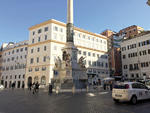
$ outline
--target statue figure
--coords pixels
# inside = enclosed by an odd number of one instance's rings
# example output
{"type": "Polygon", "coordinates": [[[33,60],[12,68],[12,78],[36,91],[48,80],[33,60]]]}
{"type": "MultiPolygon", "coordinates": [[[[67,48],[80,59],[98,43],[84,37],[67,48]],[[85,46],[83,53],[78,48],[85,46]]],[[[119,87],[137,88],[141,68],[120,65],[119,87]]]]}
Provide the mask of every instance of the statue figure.
{"type": "Polygon", "coordinates": [[[71,57],[69,53],[67,54],[66,55],[66,64],[67,68],[69,66],[71,66],[70,61],[71,61],[71,57]]]}
{"type": "Polygon", "coordinates": [[[60,68],[61,66],[61,60],[59,56],[58,56],[55,61],[55,66],[56,68],[60,68]]]}
{"type": "Polygon", "coordinates": [[[67,54],[65,50],[63,53],[63,61],[66,61],[67,54]]]}
{"type": "Polygon", "coordinates": [[[85,62],[85,57],[81,56],[79,60],[79,62],[78,62],[81,67],[82,68],[86,68],[85,65],[84,60],[85,62]]]}

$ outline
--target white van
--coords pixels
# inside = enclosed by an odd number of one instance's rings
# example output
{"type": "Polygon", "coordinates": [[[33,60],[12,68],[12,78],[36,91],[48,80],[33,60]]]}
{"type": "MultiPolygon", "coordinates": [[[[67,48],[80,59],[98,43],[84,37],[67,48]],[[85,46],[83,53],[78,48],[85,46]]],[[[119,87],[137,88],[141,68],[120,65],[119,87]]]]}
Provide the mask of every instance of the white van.
{"type": "Polygon", "coordinates": [[[137,82],[125,82],[121,83],[115,84],[112,92],[112,97],[115,102],[124,101],[129,101],[133,104],[136,104],[138,100],[150,99],[150,91],[147,86],[141,83],[137,82]]]}

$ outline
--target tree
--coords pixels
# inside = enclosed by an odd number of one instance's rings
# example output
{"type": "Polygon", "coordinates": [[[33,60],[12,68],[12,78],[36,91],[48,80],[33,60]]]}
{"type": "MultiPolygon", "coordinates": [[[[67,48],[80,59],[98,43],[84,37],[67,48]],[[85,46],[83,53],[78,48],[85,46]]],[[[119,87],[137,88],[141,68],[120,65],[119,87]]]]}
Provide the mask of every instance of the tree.
{"type": "Polygon", "coordinates": [[[147,3],[150,7],[150,0],[148,0],[147,3]]]}

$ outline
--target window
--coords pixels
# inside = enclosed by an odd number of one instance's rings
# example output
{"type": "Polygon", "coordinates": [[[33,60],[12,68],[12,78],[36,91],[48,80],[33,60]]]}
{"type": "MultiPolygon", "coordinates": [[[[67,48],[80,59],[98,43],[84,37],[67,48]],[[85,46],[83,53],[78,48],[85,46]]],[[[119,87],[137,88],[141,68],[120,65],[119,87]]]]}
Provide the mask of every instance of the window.
{"type": "Polygon", "coordinates": [[[39,63],[39,57],[37,57],[37,63],[39,63]]]}
{"type": "Polygon", "coordinates": [[[34,43],[34,39],[32,39],[32,43],[34,43]]]}
{"type": "Polygon", "coordinates": [[[45,35],[45,40],[47,40],[47,35],[45,35]]]}
{"type": "Polygon", "coordinates": [[[129,70],[133,70],[133,65],[131,63],[129,66],[129,70]]]}
{"type": "Polygon", "coordinates": [[[19,49],[17,49],[16,51],[18,54],[19,50],[19,49]]]}
{"type": "Polygon", "coordinates": [[[124,69],[128,69],[128,65],[124,65],[124,69]]]}
{"type": "Polygon", "coordinates": [[[27,56],[27,55],[25,55],[24,57],[26,60],[27,56]]]}
{"type": "Polygon", "coordinates": [[[81,51],[79,51],[79,54],[81,54],[81,51]]]}
{"type": "Polygon", "coordinates": [[[37,48],[37,52],[40,52],[40,48],[37,48]]]}
{"type": "Polygon", "coordinates": [[[134,74],[131,74],[131,77],[134,78],[134,74]]]}
{"type": "Polygon", "coordinates": [[[58,27],[55,26],[54,29],[56,31],[58,31],[58,27]]]}
{"type": "Polygon", "coordinates": [[[91,61],[88,62],[89,66],[91,66],[91,61]]]}
{"type": "Polygon", "coordinates": [[[93,66],[96,66],[96,62],[93,62],[93,66]]]}
{"type": "Polygon", "coordinates": [[[44,30],[45,32],[48,31],[48,27],[45,27],[44,30]]]}
{"type": "Polygon", "coordinates": [[[46,62],[46,56],[43,57],[43,62],[46,62]]]}
{"type": "Polygon", "coordinates": [[[39,67],[37,67],[36,66],[35,71],[39,71],[39,67]]]}
{"type": "Polygon", "coordinates": [[[92,53],[88,52],[88,56],[91,56],[91,54],[92,53]]]}
{"type": "Polygon", "coordinates": [[[46,46],[44,46],[44,51],[46,51],[46,46]]]}
{"type": "Polygon", "coordinates": [[[30,69],[27,71],[32,72],[32,68],[28,68],[30,69]]]}
{"type": "Polygon", "coordinates": [[[123,59],[127,58],[126,57],[126,55],[123,55],[123,59]]]}
{"type": "Polygon", "coordinates": [[[38,31],[38,34],[42,32],[42,30],[40,28],[38,31]]]}
{"type": "Polygon", "coordinates": [[[40,42],[40,36],[38,39],[38,42],[40,42]]]}
{"type": "Polygon", "coordinates": [[[63,30],[64,29],[60,28],[60,32],[63,32],[63,30]]]}
{"type": "Polygon", "coordinates": [[[24,80],[25,76],[24,74],[22,78],[23,78],[24,80]]]}
{"type": "Polygon", "coordinates": [[[83,35],[84,40],[85,39],[85,35],[83,35]]]}
{"type": "Polygon", "coordinates": [[[34,30],[32,34],[35,35],[35,31],[34,30]]]}
{"type": "Polygon", "coordinates": [[[150,49],[148,49],[148,54],[150,54],[150,49]]]}
{"type": "Polygon", "coordinates": [[[83,55],[86,55],[86,52],[84,50],[83,55]]]}
{"type": "Polygon", "coordinates": [[[31,53],[33,53],[33,49],[31,49],[31,53]]]}
{"type": "Polygon", "coordinates": [[[14,50],[13,49],[12,54],[14,54],[14,50]]]}
{"type": "Polygon", "coordinates": [[[25,51],[27,51],[27,47],[25,47],[25,51]]]}
{"type": "Polygon", "coordinates": [[[22,53],[23,49],[23,48],[21,48],[20,50],[22,53]]]}
{"type": "Polygon", "coordinates": [[[34,60],[32,57],[30,60],[30,64],[31,64],[35,61],[34,60]]]}
{"type": "Polygon", "coordinates": [[[139,46],[140,48],[141,44],[139,41],[139,46]]]}
{"type": "Polygon", "coordinates": [[[105,64],[106,68],[108,67],[108,63],[105,64]]]}
{"type": "Polygon", "coordinates": [[[11,60],[14,61],[14,57],[13,56],[11,60]]]}
{"type": "Polygon", "coordinates": [[[21,75],[19,75],[19,80],[21,77],[21,75]]]}
{"type": "Polygon", "coordinates": [[[45,71],[46,69],[46,67],[42,67],[42,71],[45,71]]]}
{"type": "Polygon", "coordinates": [[[95,57],[95,53],[93,53],[93,57],[95,57]]]}

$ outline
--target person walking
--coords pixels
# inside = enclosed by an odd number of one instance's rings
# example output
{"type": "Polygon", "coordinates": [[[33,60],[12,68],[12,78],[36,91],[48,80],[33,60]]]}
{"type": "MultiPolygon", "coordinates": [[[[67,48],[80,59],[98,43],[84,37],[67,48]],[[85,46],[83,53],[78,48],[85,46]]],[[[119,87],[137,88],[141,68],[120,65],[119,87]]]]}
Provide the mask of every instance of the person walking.
{"type": "Polygon", "coordinates": [[[33,92],[31,93],[35,94],[36,90],[36,87],[34,82],[32,85],[33,92]]]}
{"type": "Polygon", "coordinates": [[[49,94],[52,94],[52,88],[53,90],[52,84],[49,84],[49,94]]]}
{"type": "Polygon", "coordinates": [[[36,82],[35,87],[35,92],[38,93],[39,91],[39,84],[40,83],[36,82]]]}

